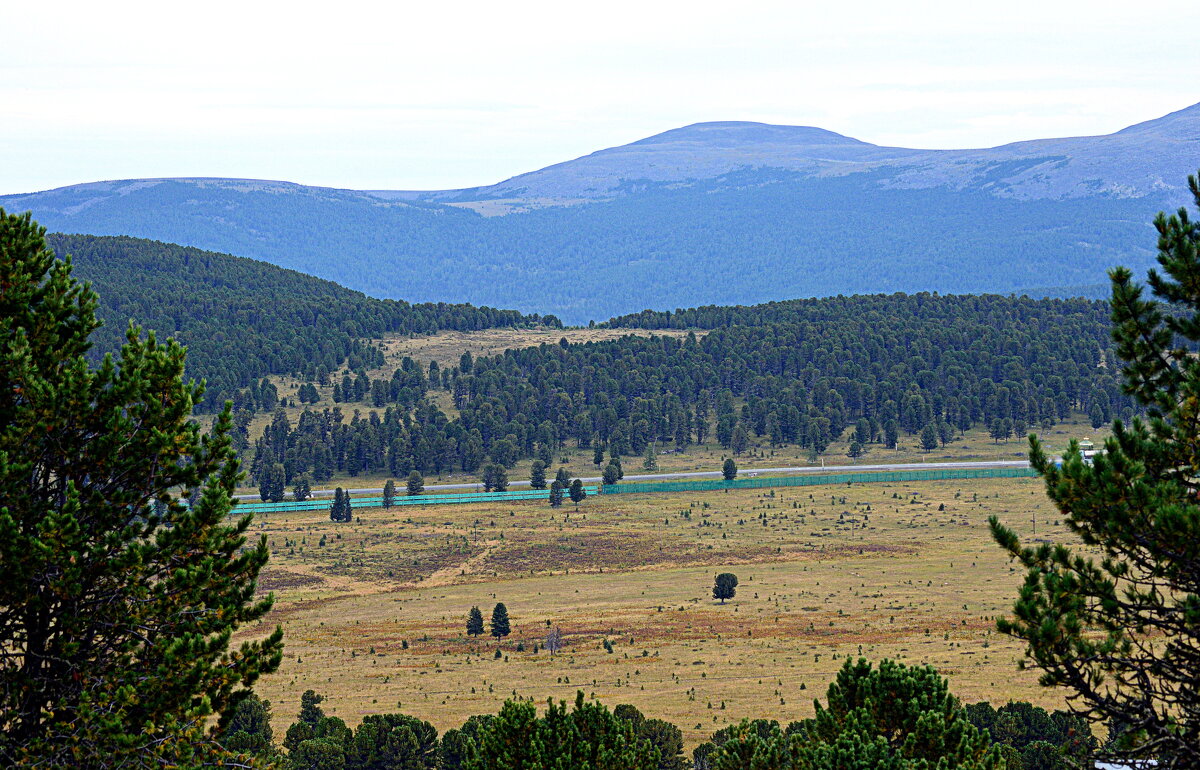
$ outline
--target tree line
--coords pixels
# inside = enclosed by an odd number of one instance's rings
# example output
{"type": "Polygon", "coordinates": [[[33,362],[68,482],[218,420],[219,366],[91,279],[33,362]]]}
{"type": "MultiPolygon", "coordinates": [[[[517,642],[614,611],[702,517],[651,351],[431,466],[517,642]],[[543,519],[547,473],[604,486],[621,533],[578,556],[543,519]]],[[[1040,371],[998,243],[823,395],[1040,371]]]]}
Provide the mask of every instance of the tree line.
{"type": "Polygon", "coordinates": [[[616,319],[611,323],[662,326],[714,325],[706,335],[641,337],[632,335],[604,342],[547,344],[477,359],[465,353],[457,365],[428,370],[406,359],[389,380],[345,373],[337,383],[344,406],[361,405],[349,418],[339,408],[303,415],[294,429],[280,413],[261,439],[269,457],[284,464],[289,479],[305,472],[320,480],[336,474],[476,471],[489,462],[508,468],[523,457],[538,457],[547,467],[568,441],[581,448],[603,448],[616,457],[646,454],[655,444],[680,449],[713,441],[739,455],[753,442],[804,447],[817,456],[850,428],[852,453],[866,452],[872,445],[892,447],[907,433],[928,450],[982,424],[997,441],[1051,426],[1078,410],[1093,412],[1093,425],[1132,414],[1132,404],[1120,389],[1103,303],[1080,300],[1033,300],[1025,297],[908,295],[897,294],[807,300],[746,308],[705,308],[616,319]],[[437,387],[449,391],[459,414],[451,419],[426,396],[437,387]],[[382,414],[360,411],[388,406],[382,414]]]}
{"type": "Polygon", "coordinates": [[[242,701],[222,724],[220,740],[230,751],[293,769],[352,770],[407,768],[415,770],[502,770],[570,767],[580,770],[797,770],[817,769],[864,770],[951,767],[967,770],[1063,770],[1086,765],[1102,747],[1084,718],[1066,711],[1048,711],[1025,702],[1009,702],[997,708],[986,701],[963,706],[933,668],[881,661],[877,666],[861,659],[845,661],[813,717],[783,725],[772,719],[748,720],[720,729],[686,756],[681,729],[665,720],[649,718],[631,704],[619,704],[612,710],[577,693],[572,709],[551,700],[541,715],[530,700],[508,700],[497,714],[476,715],[442,735],[427,721],[400,713],[367,715],[355,730],[322,710],[323,697],[311,689],[303,693],[298,716],[277,746],[271,722],[271,704],[253,695],[242,701]]]}

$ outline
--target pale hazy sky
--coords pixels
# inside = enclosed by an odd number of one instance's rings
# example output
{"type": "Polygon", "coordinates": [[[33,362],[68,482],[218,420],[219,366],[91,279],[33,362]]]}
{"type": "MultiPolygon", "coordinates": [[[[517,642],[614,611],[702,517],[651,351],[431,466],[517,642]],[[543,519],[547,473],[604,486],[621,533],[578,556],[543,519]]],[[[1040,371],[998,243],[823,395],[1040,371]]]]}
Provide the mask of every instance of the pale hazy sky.
{"type": "Polygon", "coordinates": [[[220,176],[277,179],[347,188],[436,189],[483,184],[689,123],[713,120],[746,120],[819,126],[875,143],[930,148],[978,147],[1040,137],[1106,133],[1200,102],[1200,3],[1180,2],[802,2],[562,2],[335,2],[73,3],[44,1],[6,4],[0,55],[0,193],[24,192],[95,180],[163,176],[220,176]]]}

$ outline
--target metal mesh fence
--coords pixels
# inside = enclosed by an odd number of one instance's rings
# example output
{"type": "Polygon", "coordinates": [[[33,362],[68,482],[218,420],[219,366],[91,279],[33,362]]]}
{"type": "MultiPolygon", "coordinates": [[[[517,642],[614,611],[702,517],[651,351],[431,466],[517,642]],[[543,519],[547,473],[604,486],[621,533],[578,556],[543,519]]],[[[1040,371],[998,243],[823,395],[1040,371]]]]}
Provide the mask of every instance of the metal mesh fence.
{"type": "MultiPolygon", "coordinates": [[[[392,505],[396,507],[497,502],[516,500],[549,500],[549,489],[481,493],[471,492],[406,496],[401,494],[394,498],[392,505]]],[[[328,511],[332,505],[332,498],[325,497],[318,499],[311,499],[301,502],[241,502],[234,510],[238,513],[262,513],[321,510],[328,511]]],[[[383,506],[382,496],[360,497],[351,496],[351,508],[378,508],[383,506]]],[[[590,495],[598,494],[597,486],[584,486],[585,492],[590,495]]],[[[564,489],[564,500],[569,500],[564,489]]]]}
{"type": "Polygon", "coordinates": [[[717,480],[694,480],[667,482],[641,482],[624,484],[602,485],[602,494],[619,494],[706,491],[725,489],[741,489],[812,486],[838,484],[964,479],[1029,477],[1037,475],[1032,468],[959,468],[881,472],[871,472],[792,476],[744,478],[731,481],[717,480]]]}

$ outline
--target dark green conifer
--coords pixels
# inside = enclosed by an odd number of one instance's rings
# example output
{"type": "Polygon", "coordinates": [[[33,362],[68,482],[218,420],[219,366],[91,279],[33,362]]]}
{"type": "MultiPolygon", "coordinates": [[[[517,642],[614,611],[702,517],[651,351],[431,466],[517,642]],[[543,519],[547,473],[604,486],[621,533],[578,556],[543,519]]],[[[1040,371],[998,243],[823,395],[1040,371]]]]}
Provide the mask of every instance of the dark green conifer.
{"type": "Polygon", "coordinates": [[[535,459],[531,464],[531,475],[530,480],[531,488],[539,490],[546,488],[546,478],[545,471],[546,465],[541,459],[535,459]]]}
{"type": "Polygon", "coordinates": [[[0,766],[35,761],[45,767],[219,763],[221,748],[204,727],[208,714],[234,709],[260,674],[277,669],[283,648],[280,630],[230,651],[230,633],[265,616],[273,600],[254,598],[256,577],[269,556],[265,539],[246,545],[250,516],[232,517],[240,474],[230,443],[231,407],[226,404],[206,436],[190,415],[204,388],[183,378],[185,351],[171,339],[164,345],[130,325],[122,352],[93,366],[88,360],[89,336],[97,327],[95,293],[72,279],[69,260],[59,261],[45,248],[44,231],[28,217],[0,213],[0,566],[0,766]]]}
{"type": "MultiPolygon", "coordinates": [[[[1036,437],[1031,437],[1030,462],[1045,480],[1048,495],[1089,550],[1084,552],[1066,545],[1023,546],[1015,532],[991,518],[994,538],[1028,570],[1012,619],[1001,619],[999,629],[1026,642],[1028,659],[1043,671],[1041,684],[1069,689],[1076,708],[1088,718],[1118,727],[1117,756],[1128,759],[1154,758],[1160,767],[1200,767],[1200,550],[1200,360],[1194,353],[1200,341],[1200,229],[1183,208],[1175,215],[1157,217],[1160,272],[1152,269],[1147,282],[1156,300],[1145,299],[1125,267],[1111,271],[1113,336],[1123,366],[1124,388],[1146,410],[1146,418],[1114,422],[1112,436],[1104,442],[1104,451],[1087,462],[1073,440],[1059,467],[1036,437]]],[[[1200,207],[1200,182],[1194,175],[1187,180],[1196,203],[1200,207]]]]}
{"type": "Polygon", "coordinates": [[[489,625],[489,633],[498,640],[510,634],[510,624],[508,612],[506,606],[502,603],[497,603],[494,608],[489,625]]]}
{"type": "Polygon", "coordinates": [[[575,505],[577,511],[579,503],[587,497],[587,494],[580,479],[576,478],[571,483],[569,489],[569,494],[570,498],[575,505]]]}
{"type": "Polygon", "coordinates": [[[469,612],[466,627],[467,634],[471,636],[478,636],[485,632],[484,623],[481,611],[477,606],[473,606],[469,612]]]}

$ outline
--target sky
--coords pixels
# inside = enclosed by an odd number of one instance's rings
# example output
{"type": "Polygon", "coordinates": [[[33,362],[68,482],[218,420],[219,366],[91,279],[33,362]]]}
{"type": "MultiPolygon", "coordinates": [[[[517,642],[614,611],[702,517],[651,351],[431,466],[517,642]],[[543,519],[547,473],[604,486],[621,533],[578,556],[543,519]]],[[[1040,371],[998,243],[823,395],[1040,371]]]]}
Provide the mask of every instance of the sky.
{"type": "Polygon", "coordinates": [[[90,3],[43,0],[6,9],[6,32],[0,48],[0,194],[28,192],[96,180],[180,176],[244,177],[355,189],[445,189],[485,184],[694,122],[732,119],[818,126],[874,143],[919,148],[986,147],[1025,139],[1107,133],[1200,102],[1200,47],[1194,44],[1200,4],[1189,2],[872,2],[654,2],[438,2],[285,4],[272,2],[90,3]]]}

